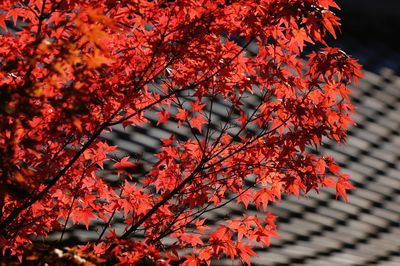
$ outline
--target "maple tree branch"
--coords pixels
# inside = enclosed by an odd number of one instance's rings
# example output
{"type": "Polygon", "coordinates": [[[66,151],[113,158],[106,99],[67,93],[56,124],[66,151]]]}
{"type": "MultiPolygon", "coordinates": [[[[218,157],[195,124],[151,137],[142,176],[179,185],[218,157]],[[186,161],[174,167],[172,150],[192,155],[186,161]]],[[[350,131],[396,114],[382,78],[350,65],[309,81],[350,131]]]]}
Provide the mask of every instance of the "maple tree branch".
{"type": "MultiPolygon", "coordinates": [[[[44,18],[43,18],[46,1],[47,0],[42,0],[42,6],[39,17],[37,18],[39,19],[38,28],[35,35],[36,35],[34,43],[35,44],[32,55],[33,57],[36,53],[38,46],[38,42],[42,27],[42,25],[44,18]]],[[[19,90],[20,91],[24,92],[25,87],[29,84],[28,80],[29,80],[34,66],[30,65],[25,75],[25,81],[23,85],[19,86],[15,81],[15,77],[13,77],[13,79],[17,86],[19,90]]],[[[2,190],[0,190],[0,222],[3,217],[3,212],[4,194],[2,190]]],[[[12,123],[13,128],[14,127],[11,131],[10,138],[8,142],[13,143],[14,134],[15,128],[15,123],[12,123]]],[[[9,144],[8,143],[7,148],[9,148],[9,154],[14,154],[14,147],[11,147],[13,146],[9,144]]],[[[5,164],[3,163],[1,159],[1,165],[5,164]]],[[[5,167],[3,168],[7,168],[9,167],[5,167]]],[[[6,171],[3,170],[5,173],[7,170],[6,171]]],[[[0,226],[0,230],[1,232],[1,228],[0,226]]]]}
{"type": "MultiPolygon", "coordinates": [[[[75,163],[80,157],[100,135],[105,129],[113,125],[111,122],[115,116],[117,116],[123,107],[122,103],[121,106],[114,111],[110,116],[104,123],[100,125],[98,129],[81,148],[62,170],[52,179],[48,183],[44,189],[40,192],[32,197],[20,206],[15,208],[5,219],[0,222],[0,232],[6,229],[6,228],[12,221],[18,217],[20,213],[27,209],[33,204],[42,198],[57,182],[75,163]]],[[[146,84],[147,83],[154,79],[158,74],[157,72],[153,77],[146,80],[146,84]]],[[[145,84],[133,90],[137,91],[141,89],[145,84]]],[[[156,104],[156,102],[146,107],[147,108],[156,104]]]]}
{"type": "Polygon", "coordinates": [[[120,119],[120,120],[115,121],[108,124],[110,126],[114,126],[124,122],[125,121],[133,117],[150,108],[160,103],[169,98],[175,94],[182,91],[187,90],[187,88],[183,88],[183,89],[176,90],[164,96],[150,104],[137,110],[133,113],[120,119]]]}
{"type": "MultiPolygon", "coordinates": [[[[185,227],[203,214],[204,214],[206,209],[214,203],[208,201],[207,206],[201,208],[194,213],[189,214],[191,215],[186,215],[186,216],[179,219],[176,219],[180,216],[176,216],[173,222],[171,222],[168,226],[164,231],[164,232],[159,235],[156,239],[150,241],[150,243],[154,243],[161,240],[163,238],[167,235],[185,227]],[[177,228],[172,231],[168,231],[175,223],[186,219],[193,216],[196,216],[196,218],[191,220],[190,222],[185,223],[185,225],[183,225],[177,228]]],[[[152,225],[152,227],[156,226],[160,223],[155,224],[157,225],[152,225]]],[[[203,177],[207,175],[208,173],[204,175],[202,175],[203,177]]],[[[219,187],[222,187],[222,183],[221,186],[219,187]]]]}
{"type": "Polygon", "coordinates": [[[223,148],[216,153],[217,154],[212,155],[212,152],[216,149],[217,145],[222,137],[222,136],[226,131],[227,130],[226,128],[229,123],[229,121],[227,121],[225,125],[224,130],[222,130],[220,135],[219,135],[212,148],[210,151],[211,157],[214,158],[216,157],[229,147],[234,142],[236,138],[240,136],[240,135],[247,127],[251,121],[251,120],[256,114],[259,109],[263,103],[268,94],[267,91],[264,96],[260,99],[260,103],[258,105],[247,120],[246,122],[234,136],[232,136],[230,142],[223,148]]]}
{"type": "MultiPolygon", "coordinates": [[[[169,224],[168,228],[170,228],[177,222],[187,218],[191,216],[195,215],[203,210],[204,209],[202,209],[193,214],[184,217],[174,221],[174,222],[169,224]]],[[[217,209],[224,206],[230,202],[230,201],[229,202],[217,206],[209,210],[207,210],[200,214],[196,219],[202,215],[203,213],[217,209]]],[[[236,196],[231,201],[237,198],[238,197],[248,190],[250,188],[254,186],[256,184],[252,184],[252,186],[251,186],[244,191],[243,191],[236,196]]],[[[196,174],[192,175],[197,172],[195,171],[194,170],[192,174],[191,176],[190,176],[181,183],[181,184],[190,178],[192,180],[195,175],[196,174]]],[[[157,241],[164,237],[160,235],[160,236],[150,242],[157,242],[157,241]]],[[[212,174],[212,172],[210,173],[206,173],[196,177],[204,177],[210,174],[212,174]]],[[[173,194],[178,194],[178,193],[180,189],[178,189],[175,193],[174,192],[170,198],[172,198],[173,194]]],[[[214,182],[218,183],[222,181],[221,180],[217,180],[214,182]]],[[[239,166],[237,165],[233,165],[232,168],[237,167],[239,166]]],[[[211,204],[210,202],[206,208],[208,208],[211,204]]],[[[120,239],[126,239],[126,237],[122,238],[122,235],[120,239]]],[[[160,207],[165,203],[164,201],[164,203],[160,205],[160,207]]],[[[255,165],[260,164],[258,163],[256,164],[252,164],[255,165]]],[[[137,224],[141,221],[139,221],[135,224],[137,224]]],[[[190,224],[193,220],[189,222],[190,224]]],[[[134,229],[132,232],[135,231],[134,229]]],[[[201,170],[200,168],[199,172],[201,170]]],[[[203,164],[198,164],[201,165],[203,164]]],[[[170,194],[171,195],[172,191],[170,194]]]]}
{"type": "MultiPolygon", "coordinates": [[[[243,150],[249,145],[256,141],[257,140],[267,135],[275,132],[280,128],[286,124],[296,113],[291,113],[286,119],[282,121],[282,123],[273,128],[270,129],[266,131],[251,139],[244,144],[233,152],[228,155],[209,165],[204,167],[203,170],[208,169],[219,164],[225,160],[229,158],[243,150]]],[[[311,89],[304,95],[303,96],[302,103],[304,102],[313,89],[311,89]]],[[[214,158],[219,155],[213,155],[210,159],[214,158]]]]}
{"type": "MultiPolygon", "coordinates": [[[[160,37],[160,39],[155,48],[149,63],[148,63],[146,68],[144,69],[143,73],[140,78],[137,82],[134,87],[135,87],[140,84],[140,83],[144,78],[147,73],[147,72],[151,67],[156,57],[158,50],[161,46],[164,40],[165,36],[165,32],[167,31],[167,27],[169,23],[169,19],[168,22],[163,33],[160,37]]],[[[164,70],[167,66],[166,66],[162,69],[164,70]]],[[[146,81],[145,83],[147,83],[146,81]]]]}
{"type": "MultiPolygon", "coordinates": [[[[192,134],[196,141],[202,152],[202,157],[206,156],[205,155],[205,151],[201,143],[201,142],[197,136],[195,130],[194,132],[194,128],[191,125],[187,117],[186,116],[185,121],[189,128],[192,134]]],[[[183,109],[183,106],[178,96],[175,94],[177,102],[180,108],[183,109]]]]}
{"type": "MultiPolygon", "coordinates": [[[[0,224],[0,232],[2,232],[12,221],[18,217],[21,212],[29,208],[33,204],[39,200],[47,194],[47,193],[57,182],[75,163],[86,150],[98,137],[108,126],[107,122],[101,125],[98,129],[91,137],[82,147],[61,171],[52,179],[48,183],[44,189],[37,194],[33,196],[28,200],[20,206],[15,208],[0,224]]],[[[109,119],[109,121],[118,113],[114,112],[109,119]]]]}
{"type": "Polygon", "coordinates": [[[169,200],[177,193],[189,182],[190,182],[197,173],[202,170],[203,162],[206,159],[202,158],[204,159],[199,164],[187,178],[186,178],[160,201],[134,224],[121,236],[118,238],[123,239],[125,239],[129,237],[129,235],[135,231],[149,218],[162,206],[169,200]]]}
{"type": "MultiPolygon", "coordinates": [[[[255,38],[256,37],[252,37],[236,54],[225,63],[216,71],[212,74],[199,81],[196,83],[190,85],[186,88],[182,88],[174,91],[170,93],[166,96],[161,99],[161,98],[152,104],[147,107],[144,107],[147,109],[153,106],[174,95],[175,93],[180,92],[186,90],[193,89],[197,87],[211,79],[222,71],[226,67],[232,62],[243,52],[244,52],[251,43],[255,38]]],[[[141,112],[146,109],[142,108],[141,109],[137,111],[114,122],[110,122],[108,126],[113,126],[121,123],[133,117],[141,112]]],[[[153,79],[167,67],[169,67],[167,66],[173,62],[171,61],[165,66],[155,75],[154,75],[152,79],[153,79]]],[[[207,72],[202,75],[204,76],[209,72],[212,70],[208,70],[207,72]]],[[[146,85],[149,81],[151,80],[147,80],[146,85]]]]}
{"type": "MultiPolygon", "coordinates": [[[[129,237],[129,235],[135,231],[149,218],[162,206],[169,200],[184,187],[187,183],[191,181],[198,171],[202,170],[204,164],[208,160],[203,155],[203,158],[199,165],[195,168],[191,175],[185,179],[166,196],[151,209],[141,218],[124,233],[119,239],[125,239],[129,237]]],[[[206,77],[195,84],[190,87],[196,87],[209,80],[219,73],[242,53],[254,39],[253,37],[231,58],[220,68],[215,72],[211,75],[206,77]]],[[[115,243],[108,248],[110,249],[115,248],[115,243]]],[[[175,92],[170,94],[173,95],[175,92]]]]}
{"type": "MultiPolygon", "coordinates": [[[[171,222],[165,230],[172,227],[175,223],[183,220],[188,218],[189,217],[198,213],[205,208],[206,208],[212,204],[212,202],[209,202],[206,207],[201,208],[201,210],[197,210],[196,212],[186,216],[178,219],[179,215],[181,214],[188,208],[186,207],[181,209],[178,216],[177,214],[174,214],[175,217],[174,218],[173,222],[171,222]]],[[[160,221],[148,227],[149,228],[153,227],[158,226],[162,223],[164,223],[164,221],[160,221]]],[[[156,242],[162,238],[164,237],[160,235],[154,240],[149,241],[152,242],[150,243],[156,242]]],[[[208,175],[209,173],[206,174],[198,176],[199,177],[204,177],[208,175]]],[[[218,180],[214,182],[213,183],[221,182],[220,181],[222,180],[218,180]]],[[[205,187],[211,184],[210,182],[209,184],[202,186],[205,187]]],[[[187,193],[179,193],[179,195],[182,195],[187,193]]],[[[189,194],[194,193],[192,192],[186,192],[189,194]]],[[[203,187],[201,187],[197,189],[201,189],[203,187]]]]}
{"type": "Polygon", "coordinates": [[[44,14],[46,2],[46,0],[42,0],[42,5],[39,17],[39,20],[38,29],[36,33],[36,40],[40,40],[39,39],[41,32],[43,22],[45,18],[44,19],[44,14]]]}
{"type": "MultiPolygon", "coordinates": [[[[150,240],[149,243],[155,243],[162,239],[164,237],[165,237],[166,232],[168,232],[173,225],[177,223],[176,222],[180,221],[185,218],[182,218],[178,219],[179,217],[187,208],[185,207],[186,208],[181,208],[178,213],[174,213],[174,217],[173,221],[171,221],[165,229],[164,232],[160,233],[160,235],[155,239],[150,240]]],[[[159,224],[158,222],[157,224],[159,224]]]]}
{"type": "MultiPolygon", "coordinates": [[[[114,126],[124,122],[146,110],[167,99],[172,96],[176,93],[186,90],[188,88],[183,88],[175,91],[162,97],[154,102],[148,105],[137,110],[131,114],[124,117],[118,120],[113,122],[111,120],[108,124],[108,126],[114,126]]],[[[159,75],[171,64],[174,59],[173,57],[167,64],[150,78],[149,77],[146,81],[140,88],[136,89],[136,91],[140,90],[141,89],[146,85],[156,78],[159,75]]],[[[121,106],[119,111],[123,110],[123,106],[121,106]]]]}
{"type": "MultiPolygon", "coordinates": [[[[109,227],[115,214],[117,210],[117,208],[114,208],[114,209],[106,224],[105,223],[104,227],[97,240],[96,243],[99,243],[101,240],[108,227],[109,227]]],[[[119,195],[120,198],[123,192],[124,188],[122,185],[119,195]]]]}
{"type": "MultiPolygon", "coordinates": [[[[119,113],[120,109],[117,109],[110,117],[107,121],[102,124],[99,128],[83,146],[69,162],[54,178],[49,181],[47,185],[43,190],[26,202],[19,207],[15,208],[4,220],[0,222],[0,232],[4,230],[8,224],[10,224],[20,213],[28,208],[43,197],[69,169],[90,146],[106,128],[112,125],[114,123],[111,123],[112,119],[119,113]]],[[[160,102],[165,99],[162,99],[148,106],[144,107],[142,111],[160,102]]],[[[140,111],[135,113],[142,112],[140,111]]]]}
{"type": "MultiPolygon", "coordinates": [[[[168,235],[169,235],[177,231],[186,227],[205,213],[207,213],[220,208],[224,207],[230,203],[235,200],[246,192],[251,188],[255,186],[255,184],[252,184],[252,185],[248,187],[238,194],[219,205],[208,209],[212,204],[211,202],[206,205],[208,206],[206,206],[194,213],[188,216],[186,216],[174,222],[174,224],[179,221],[189,218],[193,218],[192,219],[179,227],[171,231],[165,232],[161,235],[160,235],[155,239],[150,242],[151,243],[155,243],[168,235]]],[[[167,229],[169,230],[173,225],[171,223],[167,229]]]]}
{"type": "MultiPolygon", "coordinates": [[[[215,140],[213,146],[211,147],[210,154],[212,153],[221,139],[223,135],[223,133],[227,132],[228,128],[229,130],[231,119],[232,121],[232,115],[233,115],[235,110],[235,106],[233,105],[231,105],[226,115],[225,123],[222,127],[222,123],[220,124],[221,132],[215,140]]],[[[242,96],[240,96],[238,100],[240,100],[242,96]]]]}
{"type": "Polygon", "coordinates": [[[70,216],[72,212],[73,206],[77,198],[79,189],[82,181],[86,173],[86,168],[82,173],[80,178],[79,182],[78,182],[73,195],[73,199],[71,203],[70,207],[68,211],[67,217],[65,221],[61,235],[59,241],[59,243],[61,243],[64,235],[66,231],[66,229],[70,216]]]}
{"type": "Polygon", "coordinates": [[[215,87],[215,83],[214,86],[213,85],[211,95],[210,106],[208,115],[207,132],[206,130],[205,141],[205,146],[206,148],[210,140],[210,133],[211,129],[212,117],[213,106],[214,102],[216,99],[214,91],[215,87]]]}

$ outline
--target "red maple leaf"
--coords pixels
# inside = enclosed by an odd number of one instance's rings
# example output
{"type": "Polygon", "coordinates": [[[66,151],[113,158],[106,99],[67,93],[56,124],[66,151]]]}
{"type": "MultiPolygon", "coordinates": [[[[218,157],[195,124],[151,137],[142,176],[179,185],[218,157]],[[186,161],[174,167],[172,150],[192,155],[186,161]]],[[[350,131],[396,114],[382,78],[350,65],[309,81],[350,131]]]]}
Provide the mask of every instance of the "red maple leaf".
{"type": "Polygon", "coordinates": [[[190,122],[192,127],[193,127],[198,129],[200,133],[202,132],[202,128],[207,122],[207,120],[202,117],[204,116],[200,115],[197,115],[199,116],[195,116],[191,118],[190,122]]]}
{"type": "Polygon", "coordinates": [[[354,187],[349,180],[349,176],[344,174],[340,176],[340,177],[336,183],[336,200],[340,194],[344,199],[347,203],[348,201],[346,190],[353,189],[354,189],[354,187]]]}
{"type": "Polygon", "coordinates": [[[161,124],[162,123],[166,123],[170,117],[170,115],[167,111],[163,109],[161,112],[157,112],[158,116],[159,114],[159,119],[157,123],[157,125],[161,124]]]}
{"type": "Polygon", "coordinates": [[[197,100],[196,101],[191,103],[192,111],[193,112],[200,112],[204,109],[205,105],[205,103],[204,105],[201,101],[197,100]]]}

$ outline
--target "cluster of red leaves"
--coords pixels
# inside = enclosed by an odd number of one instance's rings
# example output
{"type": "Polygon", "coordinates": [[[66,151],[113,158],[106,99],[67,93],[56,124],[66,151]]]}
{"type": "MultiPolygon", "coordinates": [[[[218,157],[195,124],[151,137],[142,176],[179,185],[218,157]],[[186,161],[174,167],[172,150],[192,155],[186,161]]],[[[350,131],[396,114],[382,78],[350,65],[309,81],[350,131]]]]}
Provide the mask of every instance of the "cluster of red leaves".
{"type": "Polygon", "coordinates": [[[82,222],[89,228],[92,220],[102,220],[106,224],[95,243],[89,243],[85,250],[100,256],[108,256],[120,263],[134,264],[148,257],[162,265],[178,260],[187,265],[209,264],[211,259],[227,256],[232,259],[241,259],[249,265],[255,243],[266,247],[271,236],[276,236],[274,217],[269,213],[226,219],[214,228],[207,227],[202,215],[235,200],[245,206],[252,204],[265,213],[268,203],[280,199],[283,192],[299,195],[322,186],[336,186],[337,193],[346,198],[346,189],[352,188],[347,176],[342,175],[331,157],[314,155],[305,147],[320,144],[323,137],[343,140],[353,107],[348,98],[350,82],[361,75],[356,61],[338,49],[329,47],[323,39],[329,34],[334,36],[340,22],[331,9],[337,7],[333,0],[154,0],[117,1],[105,0],[39,0],[21,1],[3,0],[0,4],[0,27],[6,32],[0,36],[0,243],[3,251],[22,256],[32,240],[45,237],[55,230],[65,230],[70,220],[74,224],[82,222]],[[134,167],[128,157],[116,162],[106,155],[117,150],[98,137],[118,124],[140,126],[149,122],[144,116],[146,112],[158,112],[160,125],[170,120],[190,128],[189,140],[165,139],[157,156],[158,162],[142,177],[133,179],[128,169],[134,167]],[[215,100],[227,102],[228,123],[213,125],[212,112],[215,100]],[[113,163],[120,182],[108,183],[99,173],[106,161],[113,163]],[[320,43],[324,48],[309,55],[307,60],[300,58],[305,44],[320,43]],[[244,98],[255,93],[259,100],[252,111],[244,107],[244,98]],[[118,214],[125,223],[125,231],[113,230],[114,217],[118,214]],[[257,45],[257,55],[245,54],[248,45],[257,45]]]}

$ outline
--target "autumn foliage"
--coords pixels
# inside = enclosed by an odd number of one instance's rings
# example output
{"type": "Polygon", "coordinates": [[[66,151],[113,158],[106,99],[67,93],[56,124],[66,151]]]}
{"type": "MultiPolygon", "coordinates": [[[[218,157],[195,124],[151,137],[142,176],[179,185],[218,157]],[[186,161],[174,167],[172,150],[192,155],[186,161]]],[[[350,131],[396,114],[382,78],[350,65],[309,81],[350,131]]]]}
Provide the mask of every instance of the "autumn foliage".
{"type": "Polygon", "coordinates": [[[61,232],[81,222],[89,228],[94,220],[103,221],[105,225],[98,232],[98,239],[81,248],[81,252],[105,258],[111,263],[132,264],[149,259],[161,265],[177,262],[186,265],[210,264],[211,259],[227,258],[241,260],[249,265],[255,243],[264,248],[277,233],[274,217],[267,209],[269,202],[280,201],[282,194],[300,194],[323,187],[332,187],[346,200],[346,190],[352,187],[346,175],[340,173],[332,157],[314,152],[324,137],[340,142],[345,138],[353,107],[349,100],[349,84],[361,75],[357,62],[341,50],[328,46],[324,39],[335,34],[340,24],[333,11],[338,8],[333,0],[130,0],[113,1],[109,0],[39,0],[19,1],[3,0],[0,4],[0,26],[4,32],[0,38],[0,247],[5,253],[22,257],[32,242],[38,242],[56,230],[61,232]],[[190,133],[185,140],[173,136],[160,140],[157,162],[139,176],[130,171],[138,163],[128,157],[118,158],[109,155],[118,149],[99,137],[117,125],[138,128],[150,122],[145,116],[155,112],[159,117],[157,127],[174,122],[179,129],[188,128],[190,133]],[[253,204],[259,211],[257,215],[244,215],[219,221],[217,225],[209,226],[204,214],[232,202],[246,207],[253,204]],[[216,123],[213,110],[216,101],[224,103],[226,121],[216,123]],[[102,169],[117,176],[117,181],[109,182],[102,169]],[[249,96],[257,99],[249,109],[245,103],[249,96]],[[125,227],[116,228],[114,221],[118,215],[125,227]],[[304,53],[305,45],[316,47],[313,52],[304,53]],[[256,52],[247,51],[251,45],[256,52]]]}

